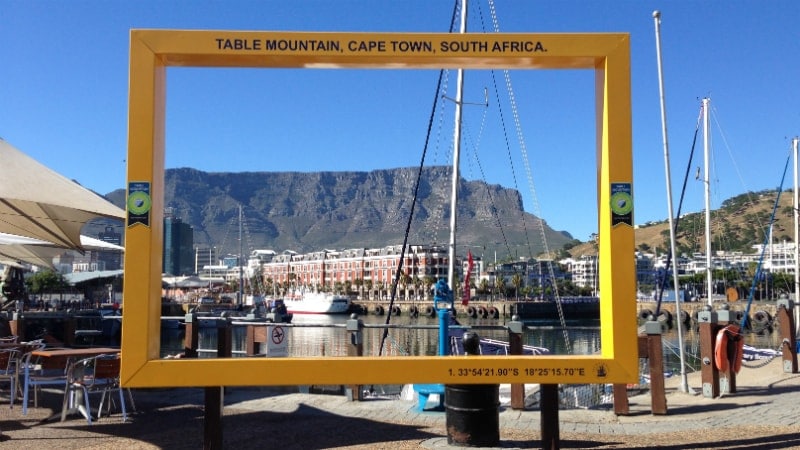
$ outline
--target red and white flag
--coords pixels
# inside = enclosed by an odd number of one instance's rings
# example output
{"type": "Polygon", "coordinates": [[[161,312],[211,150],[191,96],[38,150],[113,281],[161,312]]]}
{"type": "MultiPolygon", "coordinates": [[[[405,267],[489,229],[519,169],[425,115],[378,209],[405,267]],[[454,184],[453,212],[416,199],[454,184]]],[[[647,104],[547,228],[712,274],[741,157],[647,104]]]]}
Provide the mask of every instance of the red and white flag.
{"type": "Polygon", "coordinates": [[[465,306],[469,304],[470,296],[470,280],[471,274],[473,270],[474,265],[473,258],[471,253],[468,249],[468,266],[467,271],[465,275],[464,282],[464,292],[461,304],[465,306]]]}

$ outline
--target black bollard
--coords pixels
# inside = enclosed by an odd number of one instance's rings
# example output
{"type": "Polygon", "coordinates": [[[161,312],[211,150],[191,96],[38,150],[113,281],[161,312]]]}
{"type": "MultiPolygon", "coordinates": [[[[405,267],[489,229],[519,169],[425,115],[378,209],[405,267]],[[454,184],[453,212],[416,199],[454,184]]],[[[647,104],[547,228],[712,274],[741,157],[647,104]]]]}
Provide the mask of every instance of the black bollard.
{"type": "MultiPolygon", "coordinates": [[[[465,385],[445,385],[446,424],[448,444],[470,447],[494,447],[499,445],[499,384],[467,384],[465,385]]],[[[466,332],[463,337],[463,341],[465,353],[471,355],[480,355],[480,338],[475,332],[466,332]]]]}

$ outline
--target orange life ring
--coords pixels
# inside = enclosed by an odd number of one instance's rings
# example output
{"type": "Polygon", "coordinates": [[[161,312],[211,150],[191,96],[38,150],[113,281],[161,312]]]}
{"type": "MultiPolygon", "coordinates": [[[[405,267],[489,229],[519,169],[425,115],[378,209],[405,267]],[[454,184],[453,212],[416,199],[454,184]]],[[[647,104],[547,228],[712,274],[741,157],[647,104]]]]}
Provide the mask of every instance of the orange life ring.
{"type": "Polygon", "coordinates": [[[719,371],[728,371],[730,367],[737,374],[740,370],[742,365],[742,361],[744,341],[740,332],[740,327],[734,324],[730,324],[719,330],[716,337],[714,357],[715,355],[715,363],[719,371]]]}

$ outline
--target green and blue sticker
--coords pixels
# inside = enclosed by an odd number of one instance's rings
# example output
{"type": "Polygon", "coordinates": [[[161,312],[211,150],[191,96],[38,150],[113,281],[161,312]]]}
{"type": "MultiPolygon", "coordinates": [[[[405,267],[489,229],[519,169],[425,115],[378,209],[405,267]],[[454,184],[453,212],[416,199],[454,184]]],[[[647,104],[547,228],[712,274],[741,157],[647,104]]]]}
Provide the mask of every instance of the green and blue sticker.
{"type": "Polygon", "coordinates": [[[633,226],[633,210],[632,187],[631,183],[611,183],[611,189],[610,193],[611,203],[611,223],[612,227],[617,225],[624,224],[629,226],[633,226]]]}
{"type": "Polygon", "coordinates": [[[150,182],[129,182],[127,198],[128,221],[127,226],[129,227],[139,223],[149,227],[150,221],[150,214],[152,206],[151,191],[151,186],[150,182]]]}

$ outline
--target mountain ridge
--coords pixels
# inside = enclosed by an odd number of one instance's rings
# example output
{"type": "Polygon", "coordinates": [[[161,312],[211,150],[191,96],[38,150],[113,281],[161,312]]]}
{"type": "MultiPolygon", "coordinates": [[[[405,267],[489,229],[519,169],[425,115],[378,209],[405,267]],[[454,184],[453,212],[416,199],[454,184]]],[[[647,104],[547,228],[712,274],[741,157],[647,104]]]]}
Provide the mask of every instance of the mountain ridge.
{"type": "MultiPolygon", "coordinates": [[[[711,211],[711,235],[712,251],[754,253],[753,245],[764,244],[778,192],[775,188],[760,191],[750,191],[727,199],[716,209],[711,211]]],[[[705,211],[683,214],[678,221],[676,246],[678,254],[705,253],[705,211]]],[[[643,252],[666,253],[670,247],[669,224],[666,220],[650,222],[636,227],[635,234],[636,249],[643,252]]],[[[773,242],[793,241],[793,223],[792,192],[784,190],[778,199],[773,226],[773,242]]],[[[597,245],[593,241],[576,245],[566,250],[574,257],[597,254],[597,245]]]]}
{"type": "MultiPolygon", "coordinates": [[[[220,254],[238,254],[238,206],[243,207],[243,250],[247,252],[254,249],[291,250],[302,253],[324,249],[373,248],[402,244],[412,206],[415,213],[409,231],[409,244],[448,244],[451,186],[449,166],[434,166],[422,169],[416,203],[413,199],[418,168],[383,169],[368,171],[314,172],[206,172],[190,168],[166,169],[165,174],[165,207],[172,215],[193,227],[195,245],[217,247],[220,254]]],[[[496,252],[500,259],[536,256],[544,251],[538,217],[524,211],[520,193],[515,189],[461,178],[458,185],[457,232],[456,247],[462,255],[470,248],[474,254],[492,255],[496,252]]],[[[549,249],[556,250],[575,240],[568,232],[553,230],[542,220],[549,249]]],[[[124,208],[126,190],[120,189],[105,195],[111,202],[124,208]]]]}

